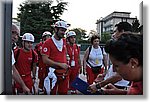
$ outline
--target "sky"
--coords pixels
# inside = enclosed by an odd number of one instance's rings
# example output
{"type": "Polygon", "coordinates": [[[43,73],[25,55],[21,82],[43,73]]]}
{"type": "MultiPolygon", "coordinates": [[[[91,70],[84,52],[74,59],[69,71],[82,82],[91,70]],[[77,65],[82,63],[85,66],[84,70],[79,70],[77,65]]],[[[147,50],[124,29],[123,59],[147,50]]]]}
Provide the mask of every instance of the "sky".
{"type": "MultiPolygon", "coordinates": [[[[137,17],[139,20],[139,4],[143,1],[141,0],[62,0],[69,3],[68,4],[66,7],[68,9],[65,11],[61,17],[61,19],[65,20],[66,21],[71,24],[71,27],[68,29],[77,28],[81,28],[87,31],[87,33],[91,30],[95,30],[96,32],[96,21],[102,17],[104,18],[105,17],[114,11],[125,12],[131,12],[130,18],[131,17],[137,17]]],[[[13,0],[13,17],[16,17],[17,15],[19,4],[26,0],[13,0]]]]}

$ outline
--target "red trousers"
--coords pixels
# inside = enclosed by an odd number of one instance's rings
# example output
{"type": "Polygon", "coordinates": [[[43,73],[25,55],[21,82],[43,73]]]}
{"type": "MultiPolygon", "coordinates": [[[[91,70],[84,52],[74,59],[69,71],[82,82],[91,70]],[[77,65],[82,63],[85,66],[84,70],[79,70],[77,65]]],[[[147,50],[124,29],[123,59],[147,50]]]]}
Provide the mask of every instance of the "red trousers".
{"type": "MultiPolygon", "coordinates": [[[[31,75],[27,75],[25,76],[21,76],[25,84],[30,90],[30,92],[32,92],[33,82],[32,77],[31,79],[31,75]]],[[[22,88],[19,83],[16,82],[15,84],[15,88],[17,88],[17,89],[21,94],[23,92],[22,88]]]]}
{"type": "Polygon", "coordinates": [[[44,84],[44,80],[46,76],[45,77],[46,73],[46,68],[41,68],[39,67],[38,73],[38,77],[40,81],[39,84],[39,88],[43,89],[44,84]]]}
{"type": "Polygon", "coordinates": [[[104,67],[100,69],[102,70],[97,74],[95,74],[91,71],[93,70],[88,66],[86,66],[87,77],[87,81],[89,85],[91,85],[97,77],[98,74],[100,74],[104,73],[104,67]]]}
{"type": "Polygon", "coordinates": [[[71,84],[79,74],[79,68],[72,67],[71,69],[70,67],[69,74],[69,89],[71,90],[75,90],[72,86],[71,88],[71,84]]]}
{"type": "Polygon", "coordinates": [[[51,91],[51,94],[54,95],[58,94],[59,95],[67,95],[68,91],[68,82],[69,78],[70,77],[66,76],[65,77],[63,80],[60,76],[59,78],[56,74],[57,78],[57,81],[54,87],[51,91]]]}

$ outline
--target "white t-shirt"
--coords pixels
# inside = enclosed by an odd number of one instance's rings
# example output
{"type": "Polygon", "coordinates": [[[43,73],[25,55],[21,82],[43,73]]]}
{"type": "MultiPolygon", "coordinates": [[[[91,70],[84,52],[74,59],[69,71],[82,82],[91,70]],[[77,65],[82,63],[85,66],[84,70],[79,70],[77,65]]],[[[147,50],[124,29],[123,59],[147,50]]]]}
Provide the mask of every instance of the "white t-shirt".
{"type": "MultiPolygon", "coordinates": [[[[110,67],[107,72],[104,78],[104,80],[105,80],[110,77],[115,75],[116,74],[118,73],[114,72],[113,71],[113,65],[110,65],[110,67]]],[[[128,86],[129,82],[129,81],[123,79],[119,81],[114,84],[114,85],[121,86],[128,86]]]]}
{"type": "Polygon", "coordinates": [[[14,52],[12,50],[12,65],[16,64],[15,63],[14,52]]]}
{"type": "Polygon", "coordinates": [[[61,39],[62,40],[57,40],[53,37],[55,36],[52,36],[52,40],[57,48],[58,50],[62,52],[63,46],[63,40],[61,39]]]}
{"type": "Polygon", "coordinates": [[[103,52],[100,47],[100,45],[97,49],[92,46],[89,56],[88,63],[89,61],[90,65],[94,67],[97,66],[103,65],[103,55],[106,55],[106,53],[103,47],[103,52]]]}

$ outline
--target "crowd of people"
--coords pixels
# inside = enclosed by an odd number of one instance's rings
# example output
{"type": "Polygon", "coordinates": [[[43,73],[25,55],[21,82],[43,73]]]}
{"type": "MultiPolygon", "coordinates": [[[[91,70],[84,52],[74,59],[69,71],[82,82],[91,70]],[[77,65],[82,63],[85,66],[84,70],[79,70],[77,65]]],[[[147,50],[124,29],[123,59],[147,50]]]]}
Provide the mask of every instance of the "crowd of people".
{"type": "Polygon", "coordinates": [[[12,58],[13,78],[12,89],[14,95],[24,94],[45,95],[65,95],[69,94],[76,95],[80,93],[72,86],[72,82],[82,73],[86,76],[89,86],[87,90],[94,94],[100,90],[102,93],[99,94],[112,95],[128,94],[143,95],[143,74],[142,76],[143,68],[143,38],[142,34],[137,34],[132,31],[131,25],[127,22],[120,22],[117,24],[115,26],[114,34],[112,34],[112,39],[108,40],[105,47],[100,46],[100,36],[96,34],[92,34],[90,41],[91,45],[86,49],[83,60],[81,60],[80,55],[80,47],[76,43],[76,33],[73,31],[67,31],[69,26],[65,21],[57,21],[54,26],[54,34],[48,31],[43,32],[42,37],[42,41],[36,45],[33,50],[33,44],[35,39],[33,35],[28,32],[22,35],[22,47],[20,48],[16,46],[19,36],[19,30],[16,25],[12,24],[12,58]],[[80,63],[83,62],[83,65],[80,63]]]}

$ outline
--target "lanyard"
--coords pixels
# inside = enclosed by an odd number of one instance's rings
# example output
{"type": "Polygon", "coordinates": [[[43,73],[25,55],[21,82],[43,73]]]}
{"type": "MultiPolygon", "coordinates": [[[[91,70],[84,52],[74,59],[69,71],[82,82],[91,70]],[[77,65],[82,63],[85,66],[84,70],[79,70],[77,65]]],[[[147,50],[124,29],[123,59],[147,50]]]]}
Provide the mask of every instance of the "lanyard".
{"type": "Polygon", "coordinates": [[[70,49],[72,53],[72,60],[74,60],[74,47],[73,45],[72,49],[70,45],[70,49]]]}

